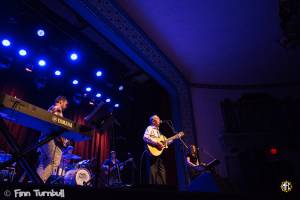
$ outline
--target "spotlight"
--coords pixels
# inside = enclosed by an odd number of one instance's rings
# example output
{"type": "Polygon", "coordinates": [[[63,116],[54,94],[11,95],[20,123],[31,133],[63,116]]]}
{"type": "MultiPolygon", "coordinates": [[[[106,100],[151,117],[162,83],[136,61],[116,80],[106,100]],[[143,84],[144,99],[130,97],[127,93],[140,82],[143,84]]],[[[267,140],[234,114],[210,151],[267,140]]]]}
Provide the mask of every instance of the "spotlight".
{"type": "Polygon", "coordinates": [[[33,70],[33,66],[32,65],[28,65],[25,67],[25,71],[30,72],[34,71],[33,70]]]}
{"type": "Polygon", "coordinates": [[[59,70],[57,70],[53,73],[57,76],[60,76],[61,75],[61,71],[59,70]]]}
{"type": "Polygon", "coordinates": [[[124,86],[122,85],[120,85],[118,89],[120,90],[118,91],[120,91],[124,90],[124,86]]]}
{"type": "Polygon", "coordinates": [[[115,104],[114,107],[118,108],[119,106],[119,104],[115,104]]]}
{"type": "Polygon", "coordinates": [[[90,92],[92,90],[91,87],[87,87],[85,90],[88,92],[90,92]]]}
{"type": "Polygon", "coordinates": [[[10,46],[11,44],[11,42],[7,39],[3,39],[2,41],[2,45],[6,47],[10,46]]]}
{"type": "Polygon", "coordinates": [[[97,78],[98,77],[102,76],[102,72],[101,71],[97,71],[96,74],[97,78]]]}
{"type": "Polygon", "coordinates": [[[93,101],[89,101],[90,106],[91,105],[94,105],[94,102],[93,101]]]}
{"type": "Polygon", "coordinates": [[[78,59],[78,55],[75,53],[71,53],[70,55],[70,59],[74,61],[78,59]]]}
{"type": "Polygon", "coordinates": [[[46,61],[44,59],[40,59],[38,62],[38,65],[42,67],[44,67],[46,65],[46,61]]]}
{"type": "Polygon", "coordinates": [[[98,92],[96,95],[97,98],[100,98],[101,96],[100,92],[99,94],[98,92]]]}
{"type": "Polygon", "coordinates": [[[111,102],[111,100],[112,99],[108,98],[106,100],[107,103],[111,102]]]}
{"type": "Polygon", "coordinates": [[[80,82],[79,81],[75,79],[75,80],[72,81],[73,86],[74,85],[76,85],[80,82]]]}
{"type": "Polygon", "coordinates": [[[38,31],[37,29],[37,35],[40,37],[44,37],[45,35],[45,31],[43,29],[39,29],[38,31]]]}
{"type": "Polygon", "coordinates": [[[24,49],[20,49],[19,51],[19,55],[22,56],[26,56],[27,55],[27,51],[24,49]]]}

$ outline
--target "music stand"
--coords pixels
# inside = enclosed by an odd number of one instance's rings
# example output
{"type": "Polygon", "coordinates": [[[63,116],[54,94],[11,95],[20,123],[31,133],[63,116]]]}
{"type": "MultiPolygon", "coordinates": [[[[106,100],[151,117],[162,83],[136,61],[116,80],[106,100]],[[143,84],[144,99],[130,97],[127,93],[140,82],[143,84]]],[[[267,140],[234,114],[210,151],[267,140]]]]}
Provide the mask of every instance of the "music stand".
{"type": "Polygon", "coordinates": [[[84,118],[86,124],[92,127],[101,131],[106,130],[112,126],[114,122],[118,124],[118,123],[113,116],[113,114],[108,107],[104,102],[100,102],[91,113],[84,118]]]}

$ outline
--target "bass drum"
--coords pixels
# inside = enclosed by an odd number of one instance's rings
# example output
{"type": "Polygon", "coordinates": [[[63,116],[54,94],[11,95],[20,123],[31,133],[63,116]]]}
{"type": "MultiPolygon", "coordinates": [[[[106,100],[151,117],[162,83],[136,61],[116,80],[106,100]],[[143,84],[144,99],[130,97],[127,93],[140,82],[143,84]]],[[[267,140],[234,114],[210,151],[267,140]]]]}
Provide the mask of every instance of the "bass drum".
{"type": "Polygon", "coordinates": [[[91,176],[90,172],[87,169],[81,168],[77,169],[73,169],[66,172],[64,179],[64,183],[68,185],[78,185],[83,186],[88,182],[91,180],[91,176]]]}

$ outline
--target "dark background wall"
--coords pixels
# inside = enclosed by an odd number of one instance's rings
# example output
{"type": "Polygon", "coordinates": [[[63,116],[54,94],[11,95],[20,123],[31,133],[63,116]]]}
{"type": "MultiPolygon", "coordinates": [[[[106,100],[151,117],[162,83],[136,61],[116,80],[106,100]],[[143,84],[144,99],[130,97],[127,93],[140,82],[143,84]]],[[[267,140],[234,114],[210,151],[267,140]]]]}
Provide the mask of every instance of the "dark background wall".
{"type": "MultiPolygon", "coordinates": [[[[265,191],[280,190],[280,182],[285,179],[289,179],[295,182],[299,182],[299,173],[298,171],[300,164],[297,158],[299,157],[299,95],[299,87],[296,87],[244,90],[204,89],[198,88],[192,88],[194,114],[196,125],[198,144],[200,148],[202,148],[221,161],[220,165],[217,167],[217,171],[222,177],[227,178],[233,189],[239,191],[265,191]],[[277,157],[270,156],[269,149],[276,146],[279,153],[277,157]],[[261,184],[265,184],[262,188],[261,184]]],[[[205,161],[212,160],[204,151],[200,152],[201,158],[205,161]]]]}

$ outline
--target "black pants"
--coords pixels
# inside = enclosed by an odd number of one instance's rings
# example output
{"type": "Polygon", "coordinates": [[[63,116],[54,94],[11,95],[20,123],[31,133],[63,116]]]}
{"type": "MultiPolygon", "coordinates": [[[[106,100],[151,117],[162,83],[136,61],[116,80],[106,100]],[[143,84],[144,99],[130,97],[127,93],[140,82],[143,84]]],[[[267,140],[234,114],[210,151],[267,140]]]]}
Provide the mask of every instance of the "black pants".
{"type": "Polygon", "coordinates": [[[147,161],[148,177],[149,184],[166,184],[166,172],[165,167],[163,163],[163,161],[161,157],[155,157],[150,155],[146,156],[148,157],[147,161]]]}

